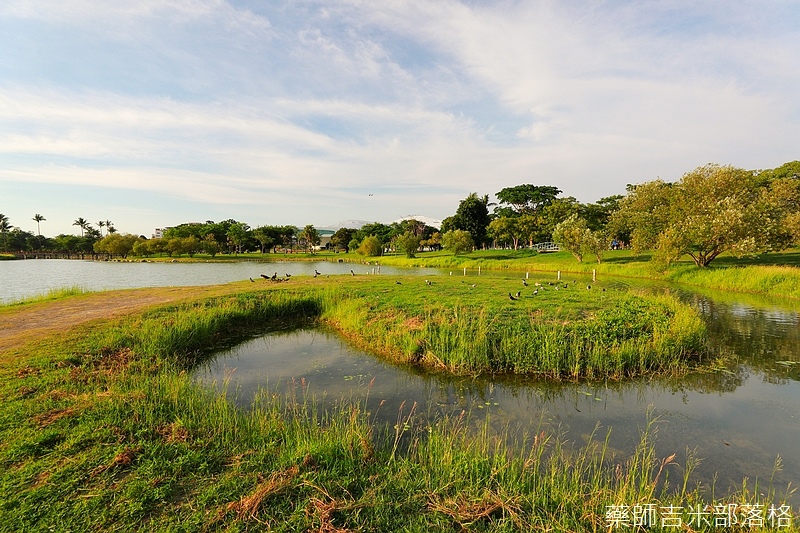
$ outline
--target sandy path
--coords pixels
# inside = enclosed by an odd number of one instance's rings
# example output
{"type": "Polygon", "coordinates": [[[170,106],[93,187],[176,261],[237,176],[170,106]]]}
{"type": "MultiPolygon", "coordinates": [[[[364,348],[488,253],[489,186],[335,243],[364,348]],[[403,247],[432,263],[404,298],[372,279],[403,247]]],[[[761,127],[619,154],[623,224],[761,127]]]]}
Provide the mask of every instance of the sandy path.
{"type": "Polygon", "coordinates": [[[149,307],[192,298],[219,295],[237,290],[236,286],[226,285],[204,287],[174,287],[125,290],[91,293],[84,296],[69,298],[65,300],[38,303],[18,308],[0,308],[0,352],[13,349],[33,339],[67,330],[76,325],[99,319],[109,319],[142,310],[149,307]]]}

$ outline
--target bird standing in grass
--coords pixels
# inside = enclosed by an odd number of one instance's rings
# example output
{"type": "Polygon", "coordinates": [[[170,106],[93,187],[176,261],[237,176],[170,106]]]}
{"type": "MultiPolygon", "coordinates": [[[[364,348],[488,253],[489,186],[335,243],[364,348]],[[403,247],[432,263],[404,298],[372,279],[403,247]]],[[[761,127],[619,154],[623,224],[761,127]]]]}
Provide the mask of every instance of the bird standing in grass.
{"type": "Polygon", "coordinates": [[[521,291],[517,291],[516,296],[516,298],[520,298],[521,296],[521,291]]]}
{"type": "Polygon", "coordinates": [[[352,276],[355,276],[355,274],[353,270],[351,268],[350,272],[352,276]]]}
{"type": "Polygon", "coordinates": [[[255,282],[255,280],[251,277],[248,279],[252,282],[255,282]]]}
{"type": "Polygon", "coordinates": [[[426,279],[425,281],[426,285],[431,286],[432,284],[432,282],[431,281],[426,279]]]}
{"type": "Polygon", "coordinates": [[[516,298],[509,292],[508,295],[509,299],[513,301],[515,301],[518,299],[516,298]]]}
{"type": "Polygon", "coordinates": [[[524,279],[522,280],[523,286],[528,287],[528,283],[527,280],[524,279]]]}

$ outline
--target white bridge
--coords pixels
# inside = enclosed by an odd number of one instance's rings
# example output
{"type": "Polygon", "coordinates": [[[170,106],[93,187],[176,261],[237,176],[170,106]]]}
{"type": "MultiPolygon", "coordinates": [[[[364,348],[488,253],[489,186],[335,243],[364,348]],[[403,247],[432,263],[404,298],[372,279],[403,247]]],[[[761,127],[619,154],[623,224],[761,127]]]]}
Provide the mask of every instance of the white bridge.
{"type": "Polygon", "coordinates": [[[559,244],[554,242],[545,242],[539,243],[534,245],[534,247],[538,252],[543,253],[552,252],[556,252],[560,251],[559,244]]]}

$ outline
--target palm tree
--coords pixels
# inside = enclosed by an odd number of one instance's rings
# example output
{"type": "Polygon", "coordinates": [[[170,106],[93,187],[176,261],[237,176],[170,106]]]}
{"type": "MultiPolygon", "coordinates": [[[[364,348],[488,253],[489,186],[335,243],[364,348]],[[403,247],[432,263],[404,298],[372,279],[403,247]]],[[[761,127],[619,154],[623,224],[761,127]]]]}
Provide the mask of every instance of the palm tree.
{"type": "Polygon", "coordinates": [[[40,222],[42,221],[46,221],[45,217],[44,217],[40,214],[36,213],[32,220],[37,222],[37,231],[39,239],[39,244],[41,249],[41,241],[40,222]]]}
{"type": "Polygon", "coordinates": [[[99,228],[100,228],[101,236],[102,238],[102,228],[107,224],[102,220],[97,223],[99,228]]]}
{"type": "Polygon", "coordinates": [[[81,231],[81,237],[85,236],[84,235],[84,231],[89,228],[89,222],[85,219],[81,217],[80,217],[74,221],[72,225],[80,227],[81,231]]]}
{"type": "Polygon", "coordinates": [[[4,238],[4,251],[7,251],[8,243],[7,232],[12,229],[12,226],[10,225],[8,217],[4,214],[0,214],[0,233],[2,233],[4,238]]]}

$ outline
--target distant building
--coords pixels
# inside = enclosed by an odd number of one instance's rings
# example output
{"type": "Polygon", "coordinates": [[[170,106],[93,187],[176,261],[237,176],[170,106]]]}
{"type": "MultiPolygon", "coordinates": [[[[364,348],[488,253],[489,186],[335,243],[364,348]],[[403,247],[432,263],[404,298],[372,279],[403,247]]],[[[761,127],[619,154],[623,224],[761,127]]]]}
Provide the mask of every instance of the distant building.
{"type": "Polygon", "coordinates": [[[163,228],[155,228],[153,235],[152,233],[152,238],[157,239],[163,238],[163,234],[168,230],[173,228],[171,227],[165,227],[163,228]]]}

